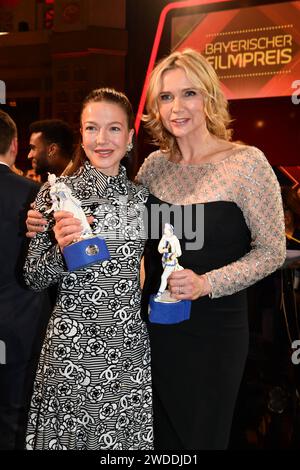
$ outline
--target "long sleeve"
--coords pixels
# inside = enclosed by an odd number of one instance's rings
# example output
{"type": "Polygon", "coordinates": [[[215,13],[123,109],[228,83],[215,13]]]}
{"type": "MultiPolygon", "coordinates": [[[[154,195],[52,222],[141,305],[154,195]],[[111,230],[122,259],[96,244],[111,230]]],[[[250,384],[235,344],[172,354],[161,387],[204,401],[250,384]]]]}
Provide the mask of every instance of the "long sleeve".
{"type": "Polygon", "coordinates": [[[237,204],[241,209],[251,234],[251,250],[243,257],[237,261],[218,269],[208,272],[207,276],[212,288],[211,298],[215,298],[232,294],[251,285],[277,269],[283,264],[286,254],[286,248],[284,224],[284,219],[280,189],[276,176],[264,155],[258,149],[252,148],[252,151],[247,153],[247,159],[236,158],[225,164],[228,177],[232,179],[232,192],[237,204]]]}
{"type": "MultiPolygon", "coordinates": [[[[48,231],[41,233],[37,233],[30,243],[28,252],[24,267],[24,276],[26,284],[33,290],[42,290],[53,284],[58,282],[63,272],[66,271],[62,255],[58,246],[52,239],[49,229],[53,224],[53,219],[49,218],[48,231]]],[[[51,205],[51,201],[49,195],[49,186],[47,182],[41,189],[36,198],[35,205],[36,209],[44,213],[51,205]]]]}

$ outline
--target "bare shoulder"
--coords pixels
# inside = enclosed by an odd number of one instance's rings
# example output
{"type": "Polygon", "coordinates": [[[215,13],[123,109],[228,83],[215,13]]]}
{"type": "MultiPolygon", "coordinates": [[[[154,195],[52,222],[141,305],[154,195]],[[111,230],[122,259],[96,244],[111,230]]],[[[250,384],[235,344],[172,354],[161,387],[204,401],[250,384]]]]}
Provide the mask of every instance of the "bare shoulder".
{"type": "Polygon", "coordinates": [[[257,147],[253,146],[242,145],[234,149],[231,154],[226,160],[226,165],[228,169],[231,173],[239,178],[245,178],[249,180],[259,178],[273,180],[273,177],[275,177],[272,167],[264,153],[259,149],[257,147]]]}

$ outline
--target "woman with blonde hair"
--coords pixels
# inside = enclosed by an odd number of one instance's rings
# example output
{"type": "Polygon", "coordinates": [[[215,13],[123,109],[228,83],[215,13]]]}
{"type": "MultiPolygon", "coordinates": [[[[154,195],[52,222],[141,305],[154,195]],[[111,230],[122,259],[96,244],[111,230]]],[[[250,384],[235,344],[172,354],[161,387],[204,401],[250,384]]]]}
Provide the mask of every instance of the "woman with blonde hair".
{"type": "MultiPolygon", "coordinates": [[[[163,215],[160,219],[158,232],[162,235],[164,223],[172,223],[181,242],[182,254],[180,262],[184,269],[172,273],[168,279],[169,289],[176,300],[192,300],[190,320],[170,325],[148,323],[151,345],[154,403],[154,436],[156,449],[225,449],[228,444],[233,412],[248,350],[248,330],[246,288],[281,266],[285,258],[284,220],[279,185],[270,165],[261,151],[256,148],[231,142],[230,119],[225,98],[216,74],[211,66],[199,52],[188,49],[181,52],[174,52],[160,62],[153,70],[148,91],[147,106],[144,122],[159,148],[146,159],[138,174],[138,181],[148,187],[151,193],[147,203],[151,215],[150,228],[159,223],[159,218],[152,215],[160,210],[163,215]]],[[[143,298],[145,313],[150,295],[157,293],[162,269],[160,256],[157,250],[158,240],[148,240],[145,252],[146,275],[143,298]]]]}

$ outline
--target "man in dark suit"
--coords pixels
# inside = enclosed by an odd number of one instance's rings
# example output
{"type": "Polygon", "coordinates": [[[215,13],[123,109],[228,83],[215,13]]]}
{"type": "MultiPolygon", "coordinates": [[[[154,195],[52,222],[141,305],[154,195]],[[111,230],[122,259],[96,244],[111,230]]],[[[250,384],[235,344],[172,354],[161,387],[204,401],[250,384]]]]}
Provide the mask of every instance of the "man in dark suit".
{"type": "Polygon", "coordinates": [[[27,242],[25,235],[25,222],[27,210],[39,190],[39,186],[34,182],[12,172],[10,167],[14,164],[17,152],[17,130],[14,121],[4,112],[0,110],[0,346],[0,450],[7,449],[23,449],[27,415],[38,358],[50,311],[50,307],[47,292],[36,293],[27,289],[22,279],[23,260],[26,254],[27,242]]]}

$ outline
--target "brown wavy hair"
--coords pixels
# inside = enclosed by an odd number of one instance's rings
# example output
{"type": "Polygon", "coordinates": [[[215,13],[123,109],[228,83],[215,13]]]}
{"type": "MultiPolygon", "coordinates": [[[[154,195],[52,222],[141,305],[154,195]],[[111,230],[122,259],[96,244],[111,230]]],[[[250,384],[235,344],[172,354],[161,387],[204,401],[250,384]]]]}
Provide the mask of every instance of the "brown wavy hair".
{"type": "MultiPolygon", "coordinates": [[[[127,122],[129,130],[134,128],[134,115],[131,103],[130,102],[125,94],[112,88],[100,88],[94,90],[87,95],[82,104],[80,116],[80,123],[81,123],[83,111],[88,104],[94,102],[106,102],[116,104],[122,108],[127,117],[127,122]]],[[[73,163],[70,167],[65,170],[64,175],[72,175],[88,160],[81,144],[81,135],[75,151],[73,163]]],[[[127,173],[130,179],[133,179],[133,175],[135,170],[136,159],[135,154],[134,135],[132,140],[133,148],[120,163],[126,167],[127,173]]]]}
{"type": "Polygon", "coordinates": [[[159,94],[161,90],[163,74],[167,71],[179,68],[183,69],[189,79],[202,94],[204,102],[204,109],[207,127],[210,133],[224,140],[231,140],[232,130],[228,128],[231,120],[228,110],[228,103],[221,89],[220,83],[216,73],[208,61],[198,52],[192,49],[186,49],[182,51],[176,51],[160,61],[155,67],[151,73],[146,102],[146,114],[143,115],[142,119],[145,123],[145,127],[153,137],[153,143],[159,146],[162,151],[178,151],[178,146],[175,137],[165,129],[160,118],[158,102],[159,94]]]}
{"type": "Polygon", "coordinates": [[[298,227],[296,228],[300,228],[300,200],[297,194],[297,187],[293,188],[289,186],[282,186],[281,188],[281,192],[283,204],[284,211],[289,210],[291,213],[293,218],[294,224],[298,227]]]}

